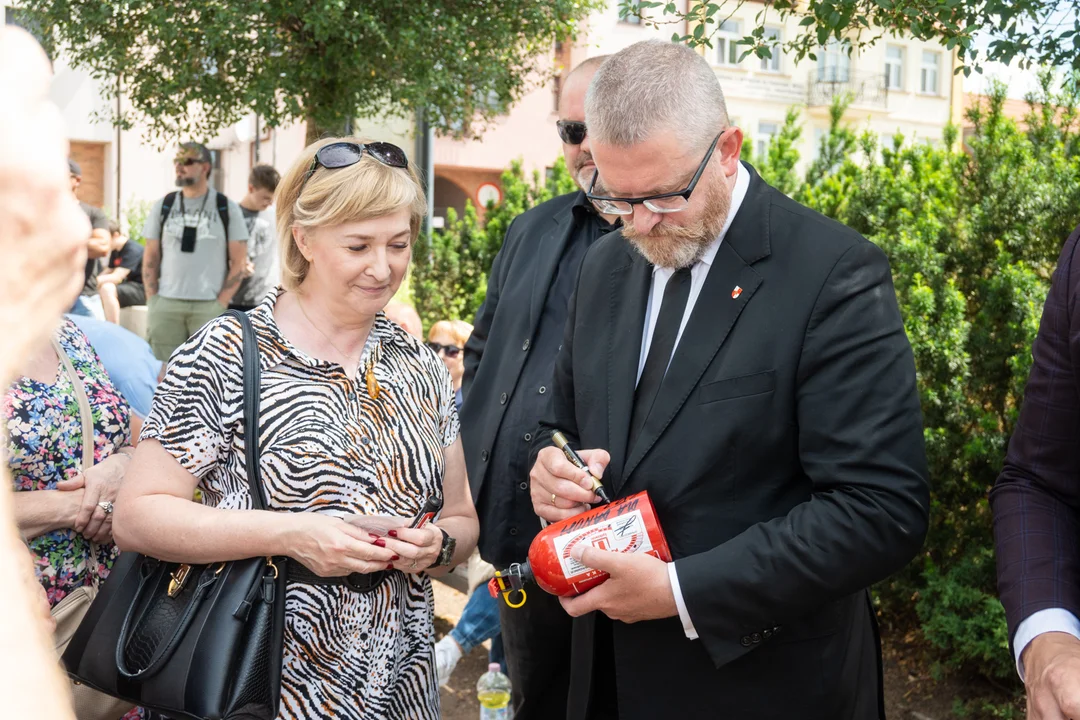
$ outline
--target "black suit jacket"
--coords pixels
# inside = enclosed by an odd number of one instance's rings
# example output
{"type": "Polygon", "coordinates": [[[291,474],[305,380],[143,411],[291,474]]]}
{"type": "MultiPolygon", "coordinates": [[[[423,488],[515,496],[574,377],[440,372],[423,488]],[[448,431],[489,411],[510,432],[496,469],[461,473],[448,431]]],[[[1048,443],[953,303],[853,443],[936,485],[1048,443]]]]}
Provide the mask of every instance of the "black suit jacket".
{"type": "MultiPolygon", "coordinates": [[[[464,349],[463,404],[461,413],[462,439],[473,500],[477,502],[483,485],[491,480],[488,476],[488,460],[507,407],[525,362],[542,313],[547,293],[572,230],[573,218],[572,208],[581,193],[575,192],[556,197],[518,216],[508,228],[503,245],[492,265],[486,298],[475,319],[473,332],[464,349]],[[498,338],[498,343],[488,344],[488,337],[498,338]]],[[[515,484],[527,479],[502,478],[507,484],[506,492],[514,492],[515,484]]],[[[481,518],[481,530],[490,525],[481,518]]]]}
{"type": "MultiPolygon", "coordinates": [[[[897,305],[888,262],[881,250],[853,231],[798,204],[767,185],[752,169],[748,193],[716,256],[671,363],[663,387],[634,447],[626,447],[652,267],[616,232],[600,240],[586,255],[556,369],[552,407],[533,452],[550,443],[550,428],[563,429],[580,448],[607,448],[612,459],[602,481],[617,497],[648,490],[673,553],[683,597],[700,639],[687,640],[678,617],[634,624],[612,623],[620,718],[697,717],[774,720],[783,717],[828,720],[863,720],[881,716],[880,653],[866,587],[904,566],[921,548],[928,520],[928,476],[913,356],[897,305]]],[[[576,620],[569,719],[583,718],[591,680],[593,616],[576,620]]]]}

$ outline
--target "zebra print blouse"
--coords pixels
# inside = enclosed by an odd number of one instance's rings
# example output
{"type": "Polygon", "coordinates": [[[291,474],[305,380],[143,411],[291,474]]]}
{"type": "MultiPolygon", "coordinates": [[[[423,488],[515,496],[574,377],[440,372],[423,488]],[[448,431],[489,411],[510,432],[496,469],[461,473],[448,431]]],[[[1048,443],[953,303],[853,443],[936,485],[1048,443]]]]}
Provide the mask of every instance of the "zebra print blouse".
{"type": "MultiPolygon", "coordinates": [[[[260,467],[270,506],[278,510],[414,516],[428,495],[441,491],[445,448],[458,438],[458,421],[449,372],[435,354],[380,313],[371,330],[356,380],[348,378],[340,365],[318,360],[295,348],[281,333],[272,314],[280,289],[250,313],[261,355],[260,467]],[[372,363],[377,390],[370,394],[364,371],[372,363]]],[[[376,591],[361,595],[341,586],[288,585],[280,718],[362,720],[439,718],[439,699],[433,649],[433,601],[429,577],[391,571],[376,591]]],[[[212,321],[174,353],[141,436],[155,439],[200,481],[205,504],[233,510],[251,507],[243,466],[242,411],[242,341],[239,323],[229,316],[212,321]]]]}

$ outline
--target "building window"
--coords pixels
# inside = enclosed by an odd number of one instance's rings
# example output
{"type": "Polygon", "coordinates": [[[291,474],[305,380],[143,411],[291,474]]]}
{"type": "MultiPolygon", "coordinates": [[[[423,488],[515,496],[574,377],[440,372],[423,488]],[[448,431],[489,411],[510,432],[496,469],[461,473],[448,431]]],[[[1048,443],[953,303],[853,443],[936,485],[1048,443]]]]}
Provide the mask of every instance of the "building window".
{"type": "Polygon", "coordinates": [[[209,184],[217,190],[223,190],[225,186],[225,174],[222,165],[222,154],[220,150],[210,150],[211,158],[211,171],[209,180],[209,184]]]}
{"type": "Polygon", "coordinates": [[[720,24],[716,38],[716,61],[719,66],[737,66],[739,62],[739,57],[742,51],[739,46],[739,42],[742,38],[740,22],[729,19],[720,24]]]}
{"type": "Polygon", "coordinates": [[[903,71],[905,52],[903,47],[895,45],[887,45],[886,50],[885,75],[886,88],[890,90],[903,90],[903,71]]]}
{"type": "Polygon", "coordinates": [[[772,53],[772,57],[767,59],[764,58],[760,59],[760,70],[768,72],[781,72],[781,64],[782,52],[781,48],[782,36],[780,28],[772,28],[766,27],[764,30],[764,38],[772,53]]]}
{"type": "Polygon", "coordinates": [[[779,134],[779,124],[772,122],[760,122],[758,128],[758,134],[755,140],[755,157],[760,164],[766,158],[769,146],[774,138],[779,134]]]}
{"type": "Polygon", "coordinates": [[[849,45],[836,40],[831,40],[821,52],[818,65],[818,82],[848,82],[850,78],[850,69],[851,59],[848,53],[849,45]]]}
{"type": "Polygon", "coordinates": [[[940,54],[941,53],[923,50],[922,55],[920,81],[920,92],[928,94],[938,94],[940,54]]]}
{"type": "Polygon", "coordinates": [[[630,8],[630,13],[625,16],[620,17],[620,21],[625,23],[637,25],[641,25],[640,8],[640,0],[632,0],[629,4],[630,8]]]}

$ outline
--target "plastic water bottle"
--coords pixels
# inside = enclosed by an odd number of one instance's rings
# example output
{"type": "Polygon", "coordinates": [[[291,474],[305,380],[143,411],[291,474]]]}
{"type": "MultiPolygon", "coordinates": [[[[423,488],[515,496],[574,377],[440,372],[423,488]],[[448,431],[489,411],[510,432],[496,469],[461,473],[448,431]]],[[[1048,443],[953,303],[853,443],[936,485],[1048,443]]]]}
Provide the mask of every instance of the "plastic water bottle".
{"type": "Polygon", "coordinates": [[[479,678],[477,685],[477,696],[481,706],[480,713],[480,720],[509,720],[511,713],[510,709],[511,687],[509,678],[501,672],[501,667],[499,663],[490,663],[487,672],[479,678]]]}

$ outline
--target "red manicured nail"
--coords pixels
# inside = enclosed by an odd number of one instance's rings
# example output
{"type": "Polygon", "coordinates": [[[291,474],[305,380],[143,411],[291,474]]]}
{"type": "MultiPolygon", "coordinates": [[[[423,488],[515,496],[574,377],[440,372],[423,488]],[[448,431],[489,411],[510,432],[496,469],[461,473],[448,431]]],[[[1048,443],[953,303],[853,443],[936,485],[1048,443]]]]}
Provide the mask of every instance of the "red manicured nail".
{"type": "Polygon", "coordinates": [[[394,567],[393,563],[389,563],[386,568],[388,570],[393,570],[394,568],[394,567]]]}
{"type": "Polygon", "coordinates": [[[400,557],[397,555],[393,555],[391,559],[392,561],[396,561],[400,560],[400,557]]]}
{"type": "Polygon", "coordinates": [[[385,547],[386,545],[384,540],[380,538],[373,541],[373,545],[380,547],[385,547]]]}
{"type": "Polygon", "coordinates": [[[391,537],[392,537],[396,538],[398,535],[397,531],[392,529],[387,531],[387,534],[391,537]]]}

